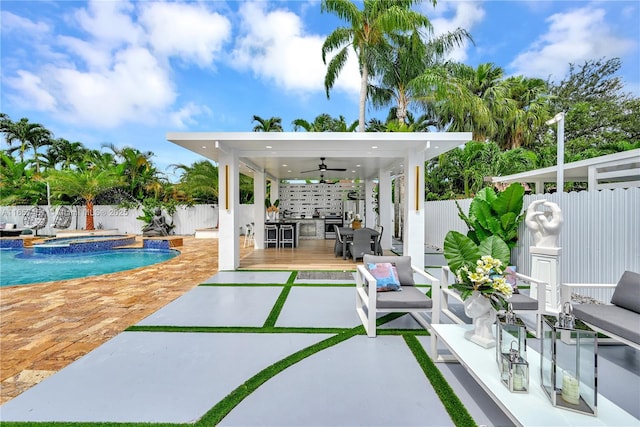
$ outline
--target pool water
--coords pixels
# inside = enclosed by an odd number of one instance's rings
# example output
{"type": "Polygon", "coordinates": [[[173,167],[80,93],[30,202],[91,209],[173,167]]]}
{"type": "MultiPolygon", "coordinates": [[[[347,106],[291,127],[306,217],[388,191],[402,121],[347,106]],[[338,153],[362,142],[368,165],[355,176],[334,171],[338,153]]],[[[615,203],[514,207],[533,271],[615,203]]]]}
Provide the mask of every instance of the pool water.
{"type": "Polygon", "coordinates": [[[99,275],[127,270],[159,263],[175,257],[180,252],[173,250],[127,249],[121,249],[98,252],[89,252],[76,254],[52,255],[34,253],[32,249],[25,248],[24,250],[0,250],[0,286],[8,286],[62,280],[99,275]]]}

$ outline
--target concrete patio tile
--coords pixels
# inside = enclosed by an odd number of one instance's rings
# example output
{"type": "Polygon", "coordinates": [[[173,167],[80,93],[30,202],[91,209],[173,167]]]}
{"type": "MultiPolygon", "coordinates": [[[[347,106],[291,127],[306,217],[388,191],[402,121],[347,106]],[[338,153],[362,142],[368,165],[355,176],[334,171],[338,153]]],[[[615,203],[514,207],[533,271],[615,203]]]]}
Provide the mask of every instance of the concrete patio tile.
{"type": "Polygon", "coordinates": [[[195,422],[230,392],[264,368],[299,350],[329,337],[325,334],[218,334],[202,333],[124,332],[70,365],[2,406],[2,421],[119,422],[146,422],[179,423],[195,422]]]}
{"type": "Polygon", "coordinates": [[[225,284],[244,284],[248,283],[265,284],[285,284],[288,280],[292,272],[264,271],[221,271],[201,283],[212,284],[218,283],[225,284]]]}
{"type": "Polygon", "coordinates": [[[280,286],[198,286],[141,321],[137,325],[144,326],[245,326],[262,327],[282,290],[280,286]]]}
{"type": "Polygon", "coordinates": [[[293,286],[276,323],[277,327],[328,327],[351,328],[361,324],[355,310],[355,289],[351,287],[299,287],[293,286]]]}
{"type": "Polygon", "coordinates": [[[401,336],[383,336],[373,339],[362,336],[357,336],[307,358],[267,382],[238,405],[219,425],[226,426],[352,426],[453,425],[443,405],[401,336]]]}

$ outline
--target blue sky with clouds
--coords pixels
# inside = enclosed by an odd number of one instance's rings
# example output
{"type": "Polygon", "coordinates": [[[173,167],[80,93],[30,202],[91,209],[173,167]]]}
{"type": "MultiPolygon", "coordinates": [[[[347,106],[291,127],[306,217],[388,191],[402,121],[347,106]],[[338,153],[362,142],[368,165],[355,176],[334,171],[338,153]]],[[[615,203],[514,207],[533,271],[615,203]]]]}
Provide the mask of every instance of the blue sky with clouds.
{"type": "MultiPolygon", "coordinates": [[[[325,37],[341,23],[335,16],[320,13],[320,1],[204,1],[174,2],[152,1],[5,1],[0,2],[1,55],[0,110],[15,120],[26,117],[45,126],[57,136],[98,149],[104,142],[154,151],[156,164],[162,169],[173,163],[190,163],[201,158],[166,141],[167,131],[251,131],[253,115],[282,117],[285,130],[292,130],[291,121],[299,117],[311,121],[319,114],[344,115],[349,122],[356,120],[359,78],[355,63],[349,62],[327,101],[323,81],[326,68],[322,62],[320,50],[325,37]]],[[[522,75],[560,81],[566,74],[570,63],[581,64],[588,60],[619,57],[624,65],[619,74],[625,80],[626,90],[640,97],[640,1],[439,1],[435,8],[428,2],[418,7],[431,20],[438,34],[461,26],[471,33],[474,41],[452,53],[452,58],[472,66],[491,61],[504,69],[506,75],[522,75]]],[[[386,112],[368,110],[368,116],[386,117],[386,112]]]]}

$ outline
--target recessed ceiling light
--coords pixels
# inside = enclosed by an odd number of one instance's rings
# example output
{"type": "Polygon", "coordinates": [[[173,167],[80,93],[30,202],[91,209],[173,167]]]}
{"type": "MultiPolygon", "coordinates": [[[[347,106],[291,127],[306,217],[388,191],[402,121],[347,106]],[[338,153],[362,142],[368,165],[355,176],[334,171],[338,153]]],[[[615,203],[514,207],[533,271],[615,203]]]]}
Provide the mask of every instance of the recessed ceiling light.
{"type": "Polygon", "coordinates": [[[356,167],[361,167],[361,165],[359,164],[357,164],[356,167]]]}
{"type": "Polygon", "coordinates": [[[354,170],[350,171],[353,173],[356,173],[356,171],[354,170]]]}
{"type": "Polygon", "coordinates": [[[291,170],[286,171],[289,173],[290,173],[293,171],[291,170]]]}
{"type": "Polygon", "coordinates": [[[206,146],[202,146],[203,149],[206,149],[208,147],[206,146]]]}
{"type": "Polygon", "coordinates": [[[269,145],[268,145],[264,148],[270,149],[273,147],[269,145]]]}
{"type": "Polygon", "coordinates": [[[286,164],[282,164],[282,167],[286,167],[289,165],[286,164]]]}
{"type": "Polygon", "coordinates": [[[375,149],[379,148],[377,147],[379,146],[373,146],[370,148],[375,149]]]}

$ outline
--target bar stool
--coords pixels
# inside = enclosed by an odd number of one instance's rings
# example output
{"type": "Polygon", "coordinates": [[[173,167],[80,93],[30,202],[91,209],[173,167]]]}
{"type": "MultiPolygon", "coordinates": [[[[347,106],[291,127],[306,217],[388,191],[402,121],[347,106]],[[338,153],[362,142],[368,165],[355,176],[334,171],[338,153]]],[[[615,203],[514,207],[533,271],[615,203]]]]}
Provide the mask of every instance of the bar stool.
{"type": "Polygon", "coordinates": [[[276,249],[278,246],[278,227],[274,224],[268,224],[266,225],[265,226],[265,247],[268,248],[270,244],[273,244],[276,249]]]}
{"type": "Polygon", "coordinates": [[[254,223],[249,223],[251,224],[246,224],[246,229],[244,241],[244,247],[246,247],[255,243],[254,227],[254,223]]]}
{"type": "Polygon", "coordinates": [[[285,247],[286,244],[290,244],[292,249],[294,246],[294,229],[293,225],[289,224],[284,224],[280,226],[279,245],[281,247],[285,247]]]}

